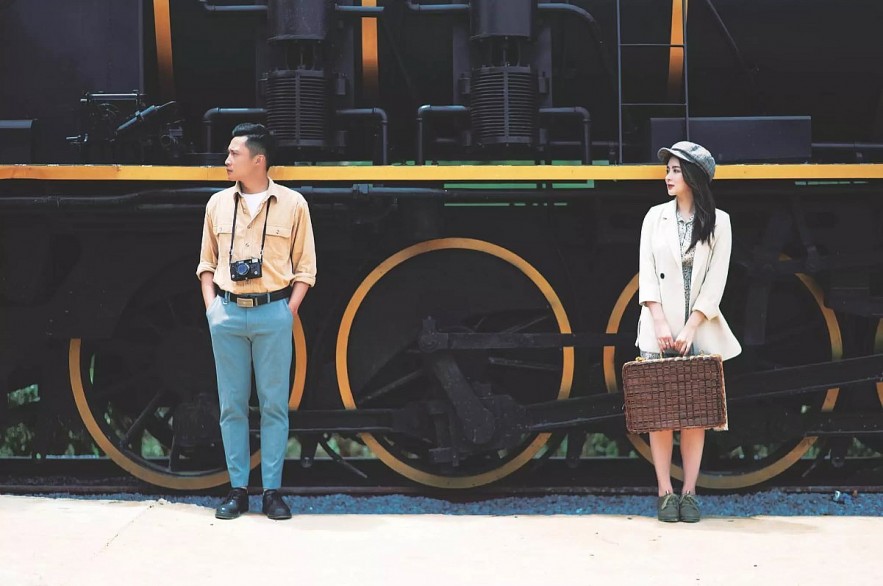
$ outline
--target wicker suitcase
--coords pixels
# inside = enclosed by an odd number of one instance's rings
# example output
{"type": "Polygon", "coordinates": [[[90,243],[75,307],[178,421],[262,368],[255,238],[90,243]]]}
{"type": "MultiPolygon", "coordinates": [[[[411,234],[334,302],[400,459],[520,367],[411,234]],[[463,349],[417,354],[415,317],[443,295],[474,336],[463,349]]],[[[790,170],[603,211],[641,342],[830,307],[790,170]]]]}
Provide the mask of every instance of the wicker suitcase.
{"type": "Polygon", "coordinates": [[[720,430],[727,429],[727,412],[722,360],[719,355],[702,355],[685,357],[653,359],[641,359],[624,364],[622,372],[627,430],[633,433],[689,428],[712,428],[720,430]]]}

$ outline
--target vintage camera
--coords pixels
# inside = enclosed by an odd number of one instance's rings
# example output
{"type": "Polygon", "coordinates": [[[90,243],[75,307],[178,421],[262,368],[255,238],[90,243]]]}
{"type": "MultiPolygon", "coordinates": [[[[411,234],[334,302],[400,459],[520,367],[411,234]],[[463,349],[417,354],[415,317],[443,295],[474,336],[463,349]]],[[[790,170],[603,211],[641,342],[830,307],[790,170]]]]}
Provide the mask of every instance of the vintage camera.
{"type": "Polygon", "coordinates": [[[246,259],[248,260],[235,261],[230,264],[231,278],[234,281],[242,281],[250,279],[259,278],[262,276],[262,260],[258,258],[246,259]]]}

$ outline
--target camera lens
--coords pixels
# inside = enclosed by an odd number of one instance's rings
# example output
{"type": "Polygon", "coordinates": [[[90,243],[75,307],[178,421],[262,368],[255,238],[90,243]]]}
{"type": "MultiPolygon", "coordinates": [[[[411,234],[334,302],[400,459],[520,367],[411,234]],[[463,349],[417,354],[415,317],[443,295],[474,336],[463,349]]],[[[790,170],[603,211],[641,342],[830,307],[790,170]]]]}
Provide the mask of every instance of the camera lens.
{"type": "Polygon", "coordinates": [[[235,269],[237,275],[243,276],[248,274],[249,270],[247,263],[240,262],[236,264],[235,269]]]}

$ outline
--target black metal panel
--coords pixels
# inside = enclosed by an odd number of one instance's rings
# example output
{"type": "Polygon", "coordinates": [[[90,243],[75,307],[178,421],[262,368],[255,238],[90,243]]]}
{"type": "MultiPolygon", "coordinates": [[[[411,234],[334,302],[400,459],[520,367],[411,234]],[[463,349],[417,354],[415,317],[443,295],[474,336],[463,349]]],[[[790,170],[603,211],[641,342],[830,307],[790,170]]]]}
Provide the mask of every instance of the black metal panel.
{"type": "Polygon", "coordinates": [[[39,140],[35,146],[35,159],[39,162],[77,162],[77,152],[67,147],[64,137],[78,134],[77,109],[80,97],[86,92],[102,91],[123,93],[143,90],[143,49],[142,0],[76,0],[41,0],[37,2],[4,3],[0,19],[0,119],[39,119],[39,140]]]}
{"type": "MultiPolygon", "coordinates": [[[[811,118],[806,116],[778,116],[774,117],[742,117],[690,118],[690,139],[707,147],[718,163],[779,162],[808,162],[811,157],[811,118]]],[[[650,150],[646,156],[646,161],[657,162],[657,150],[686,138],[684,119],[677,118],[651,118],[650,123],[650,150]]]]}
{"type": "Polygon", "coordinates": [[[20,164],[33,162],[33,140],[34,120],[0,120],[0,164],[20,164]]]}

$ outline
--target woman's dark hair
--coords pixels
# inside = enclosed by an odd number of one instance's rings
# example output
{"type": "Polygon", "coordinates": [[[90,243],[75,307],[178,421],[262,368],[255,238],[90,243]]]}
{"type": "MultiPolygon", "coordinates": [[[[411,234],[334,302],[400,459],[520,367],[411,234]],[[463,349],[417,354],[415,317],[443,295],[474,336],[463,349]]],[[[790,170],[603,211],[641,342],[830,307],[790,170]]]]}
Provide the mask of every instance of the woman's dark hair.
{"type": "Polygon", "coordinates": [[[232,137],[246,137],[246,145],[252,155],[261,154],[265,156],[268,169],[274,163],[275,151],[275,139],[264,125],[251,123],[243,123],[236,126],[232,132],[232,137]]]}
{"type": "Polygon", "coordinates": [[[709,243],[714,231],[716,212],[715,203],[707,174],[697,165],[691,162],[678,158],[681,165],[681,171],[685,181],[692,191],[694,202],[694,223],[690,248],[694,247],[698,241],[709,243]]]}

